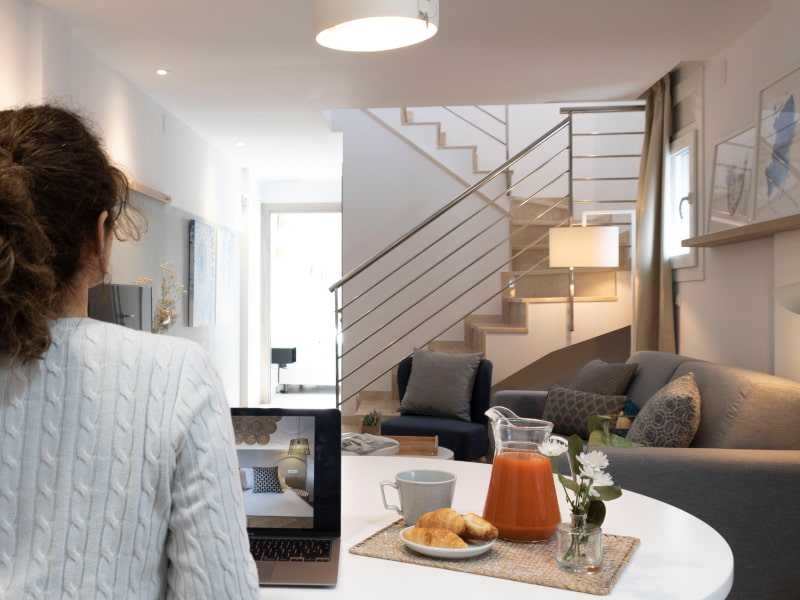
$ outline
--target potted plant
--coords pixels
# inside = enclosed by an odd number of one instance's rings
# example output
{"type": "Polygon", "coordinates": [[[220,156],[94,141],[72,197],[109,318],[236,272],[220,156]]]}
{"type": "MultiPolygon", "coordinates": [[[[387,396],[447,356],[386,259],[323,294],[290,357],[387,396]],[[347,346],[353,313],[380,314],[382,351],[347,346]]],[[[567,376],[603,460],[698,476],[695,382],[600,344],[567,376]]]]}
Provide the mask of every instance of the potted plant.
{"type": "Polygon", "coordinates": [[[381,412],[374,410],[363,416],[362,423],[361,432],[376,435],[380,435],[381,412]]]}

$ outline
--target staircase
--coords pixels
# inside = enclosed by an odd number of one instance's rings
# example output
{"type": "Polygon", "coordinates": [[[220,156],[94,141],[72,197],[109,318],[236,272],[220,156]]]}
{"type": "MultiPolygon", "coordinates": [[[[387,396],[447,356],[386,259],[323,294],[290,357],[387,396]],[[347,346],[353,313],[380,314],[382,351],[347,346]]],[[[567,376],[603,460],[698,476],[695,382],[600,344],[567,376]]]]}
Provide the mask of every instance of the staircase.
{"type": "MultiPolygon", "coordinates": [[[[474,107],[485,121],[478,128],[476,144],[467,144],[463,127],[453,136],[447,128],[456,120],[464,121],[465,109],[444,108],[442,120],[433,120],[434,108],[369,110],[369,115],[468,188],[465,192],[428,220],[331,288],[337,292],[337,312],[343,333],[337,373],[337,393],[340,404],[355,398],[356,415],[376,409],[388,416],[396,411],[398,400],[392,374],[392,391],[370,390],[370,385],[387,373],[393,373],[394,365],[415,346],[446,352],[484,352],[490,360],[500,338],[529,336],[532,310],[536,307],[566,302],[569,296],[568,270],[548,268],[548,232],[551,227],[566,226],[586,212],[589,225],[629,225],[621,215],[635,206],[635,186],[642,135],[640,129],[605,132],[579,130],[579,121],[590,115],[641,111],[638,107],[573,108],[563,112],[568,116],[533,143],[493,170],[487,170],[482,154],[502,158],[508,154],[508,109],[474,107]],[[395,326],[462,275],[469,270],[468,292],[450,292],[447,308],[469,295],[474,304],[447,311],[446,326],[430,325],[426,316],[414,317],[425,326],[395,326]],[[434,242],[419,242],[418,235],[449,211],[469,201],[474,212],[434,242]],[[403,256],[396,267],[370,286],[348,294],[343,291],[374,264],[399,251],[403,256]],[[636,152],[604,152],[597,149],[600,137],[619,138],[639,136],[636,152]],[[427,279],[432,272],[451,273],[450,257],[460,257],[455,263],[468,265],[453,275],[441,275],[446,282],[433,287],[427,279]],[[394,296],[375,298],[375,290],[401,275],[404,283],[394,296]],[[449,236],[468,240],[463,247],[445,243],[437,258],[429,261],[423,256],[449,236]],[[504,261],[497,266],[482,264],[477,275],[472,267],[499,253],[504,261]],[[476,244],[489,250],[464,250],[467,244],[484,237],[490,238],[476,244]],[[402,294],[401,306],[387,312],[386,305],[402,294]],[[606,188],[633,181],[633,191],[606,188]],[[463,323],[463,334],[458,336],[450,324],[463,323]],[[628,161],[627,172],[619,175],[619,164],[628,161]],[[501,123],[505,132],[490,127],[493,120],[501,123]],[[479,229],[465,224],[474,219],[481,224],[479,229]],[[480,295],[488,284],[492,291],[487,297],[480,295]],[[416,261],[424,261],[423,267],[410,268],[416,261]],[[616,173],[607,166],[613,162],[616,173]],[[413,287],[418,293],[405,293],[413,287]]],[[[620,277],[630,277],[630,229],[620,235],[620,269],[575,269],[575,297],[577,302],[616,302],[620,277]]]]}

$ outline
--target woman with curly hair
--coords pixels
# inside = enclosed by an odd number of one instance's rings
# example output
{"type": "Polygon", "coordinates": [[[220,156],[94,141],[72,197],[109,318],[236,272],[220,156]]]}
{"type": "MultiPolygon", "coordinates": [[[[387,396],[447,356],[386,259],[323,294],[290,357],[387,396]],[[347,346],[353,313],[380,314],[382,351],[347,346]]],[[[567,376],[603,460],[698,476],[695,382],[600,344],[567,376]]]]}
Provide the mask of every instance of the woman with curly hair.
{"type": "Polygon", "coordinates": [[[0,598],[144,599],[177,598],[255,598],[259,587],[246,536],[230,416],[222,385],[205,352],[192,342],[132,330],[87,318],[88,289],[105,278],[113,241],[139,237],[141,220],[129,205],[127,177],[110,162],[99,141],[76,114],[52,105],[0,111],[0,598]]]}

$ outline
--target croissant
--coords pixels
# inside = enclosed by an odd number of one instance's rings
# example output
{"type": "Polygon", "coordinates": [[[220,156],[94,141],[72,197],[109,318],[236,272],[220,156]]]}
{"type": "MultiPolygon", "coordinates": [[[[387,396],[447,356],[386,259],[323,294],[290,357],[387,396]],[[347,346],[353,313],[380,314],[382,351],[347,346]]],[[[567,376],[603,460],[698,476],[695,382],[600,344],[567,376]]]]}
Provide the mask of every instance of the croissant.
{"type": "Polygon", "coordinates": [[[464,533],[466,526],[464,518],[457,512],[451,508],[441,508],[437,510],[423,514],[416,523],[417,527],[428,528],[434,528],[436,527],[445,529],[459,536],[464,533]]]}
{"type": "Polygon", "coordinates": [[[467,543],[457,535],[450,531],[442,528],[434,527],[431,528],[415,526],[414,528],[403,532],[403,536],[411,542],[431,547],[454,549],[462,549],[467,548],[467,543]]]}
{"type": "Polygon", "coordinates": [[[473,513],[469,513],[462,516],[465,522],[465,530],[463,538],[484,541],[488,541],[494,539],[498,536],[498,531],[495,526],[478,515],[473,513]]]}

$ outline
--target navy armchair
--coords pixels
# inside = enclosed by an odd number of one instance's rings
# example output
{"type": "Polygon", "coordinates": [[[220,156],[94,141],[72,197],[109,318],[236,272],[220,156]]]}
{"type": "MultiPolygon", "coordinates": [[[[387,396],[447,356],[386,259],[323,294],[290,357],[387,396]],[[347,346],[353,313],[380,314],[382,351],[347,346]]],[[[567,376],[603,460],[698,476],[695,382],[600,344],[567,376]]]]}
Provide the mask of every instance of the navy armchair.
{"type": "MultiPolygon", "coordinates": [[[[401,403],[401,416],[385,420],[381,424],[382,435],[438,436],[440,445],[452,450],[456,460],[472,461],[486,456],[488,448],[488,420],[484,413],[489,408],[492,376],[492,363],[486,359],[480,359],[474,373],[474,381],[469,397],[469,406],[464,406],[459,418],[451,416],[436,416],[437,410],[428,410],[424,407],[403,405],[412,372],[413,356],[404,359],[398,365],[397,382],[401,403]]],[[[443,356],[435,360],[449,360],[443,356]]],[[[415,356],[420,356],[419,351],[415,351],[415,356]]]]}

